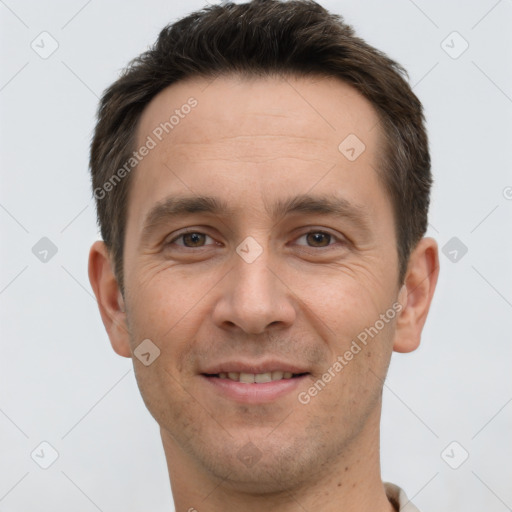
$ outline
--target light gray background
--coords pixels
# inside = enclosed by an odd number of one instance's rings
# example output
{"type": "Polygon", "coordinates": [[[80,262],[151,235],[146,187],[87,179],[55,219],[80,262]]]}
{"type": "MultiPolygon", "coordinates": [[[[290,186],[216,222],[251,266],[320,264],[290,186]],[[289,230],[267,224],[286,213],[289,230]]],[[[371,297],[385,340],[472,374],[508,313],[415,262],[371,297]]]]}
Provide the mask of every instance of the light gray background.
{"type": "MultiPolygon", "coordinates": [[[[157,426],[141,400],[129,360],[118,357],[110,348],[86,274],[88,250],[97,235],[88,171],[88,152],[98,98],[128,60],[145,50],[165,24],[203,5],[201,1],[35,1],[0,0],[1,59],[0,74],[0,131],[2,184],[0,196],[1,260],[0,287],[1,325],[0,380],[0,511],[173,511],[164,456],[157,426]],[[45,60],[30,45],[44,30],[50,33],[60,47],[45,60]],[[42,263],[31,250],[42,237],[49,237],[59,252],[42,263]],[[49,450],[38,446],[46,440],[60,455],[46,471],[31,458],[49,461],[49,450]]],[[[343,15],[362,37],[403,64],[410,74],[411,85],[426,107],[435,180],[428,233],[443,246],[454,236],[466,245],[469,251],[454,263],[442,253],[440,279],[419,351],[394,355],[385,388],[382,427],[382,478],[400,484],[423,512],[473,511],[500,512],[512,509],[511,469],[512,383],[510,376],[512,311],[511,235],[512,231],[512,31],[512,1],[398,1],[322,1],[323,6],[343,15]],[[456,30],[470,47],[456,59],[464,41],[451,33],[456,30]],[[457,469],[450,468],[461,461],[466,450],[470,457],[457,469]],[[457,441],[442,458],[442,451],[453,441],[457,441]]]]}

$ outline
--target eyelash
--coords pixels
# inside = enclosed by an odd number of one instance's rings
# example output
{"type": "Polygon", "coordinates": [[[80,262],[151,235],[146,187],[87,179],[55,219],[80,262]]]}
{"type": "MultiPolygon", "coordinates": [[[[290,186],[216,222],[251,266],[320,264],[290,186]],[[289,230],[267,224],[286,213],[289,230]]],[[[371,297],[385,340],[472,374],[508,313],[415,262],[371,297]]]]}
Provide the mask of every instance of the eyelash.
{"type": "MultiPolygon", "coordinates": [[[[331,241],[335,241],[344,246],[346,242],[333,234],[329,232],[323,230],[315,229],[316,230],[311,230],[300,235],[296,240],[304,237],[311,234],[322,234],[331,237],[331,241]]],[[[171,240],[164,245],[168,246],[173,245],[177,240],[182,239],[185,235],[196,234],[204,235],[212,239],[214,238],[209,235],[200,231],[193,230],[189,230],[176,236],[171,240]]],[[[182,250],[204,249],[207,245],[196,247],[188,247],[184,245],[178,245],[182,250]]],[[[302,247],[306,247],[310,249],[320,249],[327,250],[335,244],[330,244],[324,247],[317,247],[305,245],[302,247]]]]}

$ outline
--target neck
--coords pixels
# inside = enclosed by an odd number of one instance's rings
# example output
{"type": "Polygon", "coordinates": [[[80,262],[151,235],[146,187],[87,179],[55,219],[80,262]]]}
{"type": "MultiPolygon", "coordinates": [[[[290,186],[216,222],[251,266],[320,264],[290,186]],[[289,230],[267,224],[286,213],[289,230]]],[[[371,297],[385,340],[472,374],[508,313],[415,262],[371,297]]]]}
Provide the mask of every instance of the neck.
{"type": "Polygon", "coordinates": [[[184,452],[173,437],[166,430],[161,429],[162,440],[167,462],[176,512],[240,512],[258,512],[265,508],[277,512],[294,512],[299,509],[321,512],[395,512],[394,508],[387,499],[380,472],[379,426],[381,409],[377,407],[374,415],[355,439],[327,464],[321,464],[317,471],[305,472],[305,478],[301,481],[290,482],[279,491],[248,490],[237,485],[234,473],[224,478],[217,477],[202,466],[189,454],[184,452]]]}

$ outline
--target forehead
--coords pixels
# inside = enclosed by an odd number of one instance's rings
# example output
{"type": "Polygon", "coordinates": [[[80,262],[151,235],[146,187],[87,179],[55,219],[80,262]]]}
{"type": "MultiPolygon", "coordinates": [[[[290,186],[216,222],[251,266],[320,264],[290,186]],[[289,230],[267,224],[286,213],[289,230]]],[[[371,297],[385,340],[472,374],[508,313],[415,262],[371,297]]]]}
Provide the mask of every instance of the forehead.
{"type": "Polygon", "coordinates": [[[153,132],[162,123],[168,122],[175,113],[170,132],[161,134],[171,139],[175,150],[179,149],[179,145],[199,141],[212,142],[221,129],[223,135],[234,137],[283,135],[283,127],[291,137],[305,138],[304,142],[322,141],[337,150],[337,142],[350,129],[371,143],[378,134],[378,130],[372,130],[378,122],[378,116],[372,105],[356,89],[336,78],[316,77],[260,77],[248,78],[235,75],[230,75],[208,80],[197,78],[175,83],[162,91],[151,101],[142,114],[137,133],[138,142],[143,142],[144,136],[153,132]],[[183,113],[190,110],[187,105],[193,98],[198,104],[191,110],[190,115],[183,113]]]}
{"type": "Polygon", "coordinates": [[[334,187],[344,188],[349,199],[359,187],[359,197],[353,197],[354,202],[372,202],[371,195],[381,190],[376,174],[380,144],[378,116],[371,104],[352,87],[335,78],[315,77],[302,78],[288,77],[243,78],[239,76],[223,76],[210,81],[198,78],[176,83],[160,92],[143,111],[137,130],[137,149],[152,139],[154,146],[138,165],[133,177],[129,211],[132,218],[142,221],[151,206],[172,194],[210,193],[247,207],[259,203],[268,208],[269,199],[284,194],[305,193],[314,188],[320,192],[332,192],[334,187]]]}

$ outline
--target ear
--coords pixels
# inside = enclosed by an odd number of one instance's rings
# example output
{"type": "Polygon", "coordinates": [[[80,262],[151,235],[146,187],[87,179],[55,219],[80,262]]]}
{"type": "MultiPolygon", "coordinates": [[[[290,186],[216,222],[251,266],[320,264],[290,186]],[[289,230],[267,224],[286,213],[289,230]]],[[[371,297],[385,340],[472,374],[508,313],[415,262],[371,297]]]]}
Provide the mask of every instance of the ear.
{"type": "Polygon", "coordinates": [[[399,300],[403,307],[396,322],[395,339],[392,349],[397,352],[412,352],[419,346],[422,332],[428,313],[439,275],[439,262],[437,242],[431,237],[422,238],[411,254],[406,275],[404,281],[404,285],[400,291],[399,300]]]}
{"type": "Polygon", "coordinates": [[[109,252],[104,242],[98,241],[91,246],[89,257],[88,273],[90,282],[97,300],[102,320],[107,332],[114,351],[118,354],[125,357],[131,357],[128,328],[126,318],[124,302],[119,286],[114,274],[109,252]]]}

